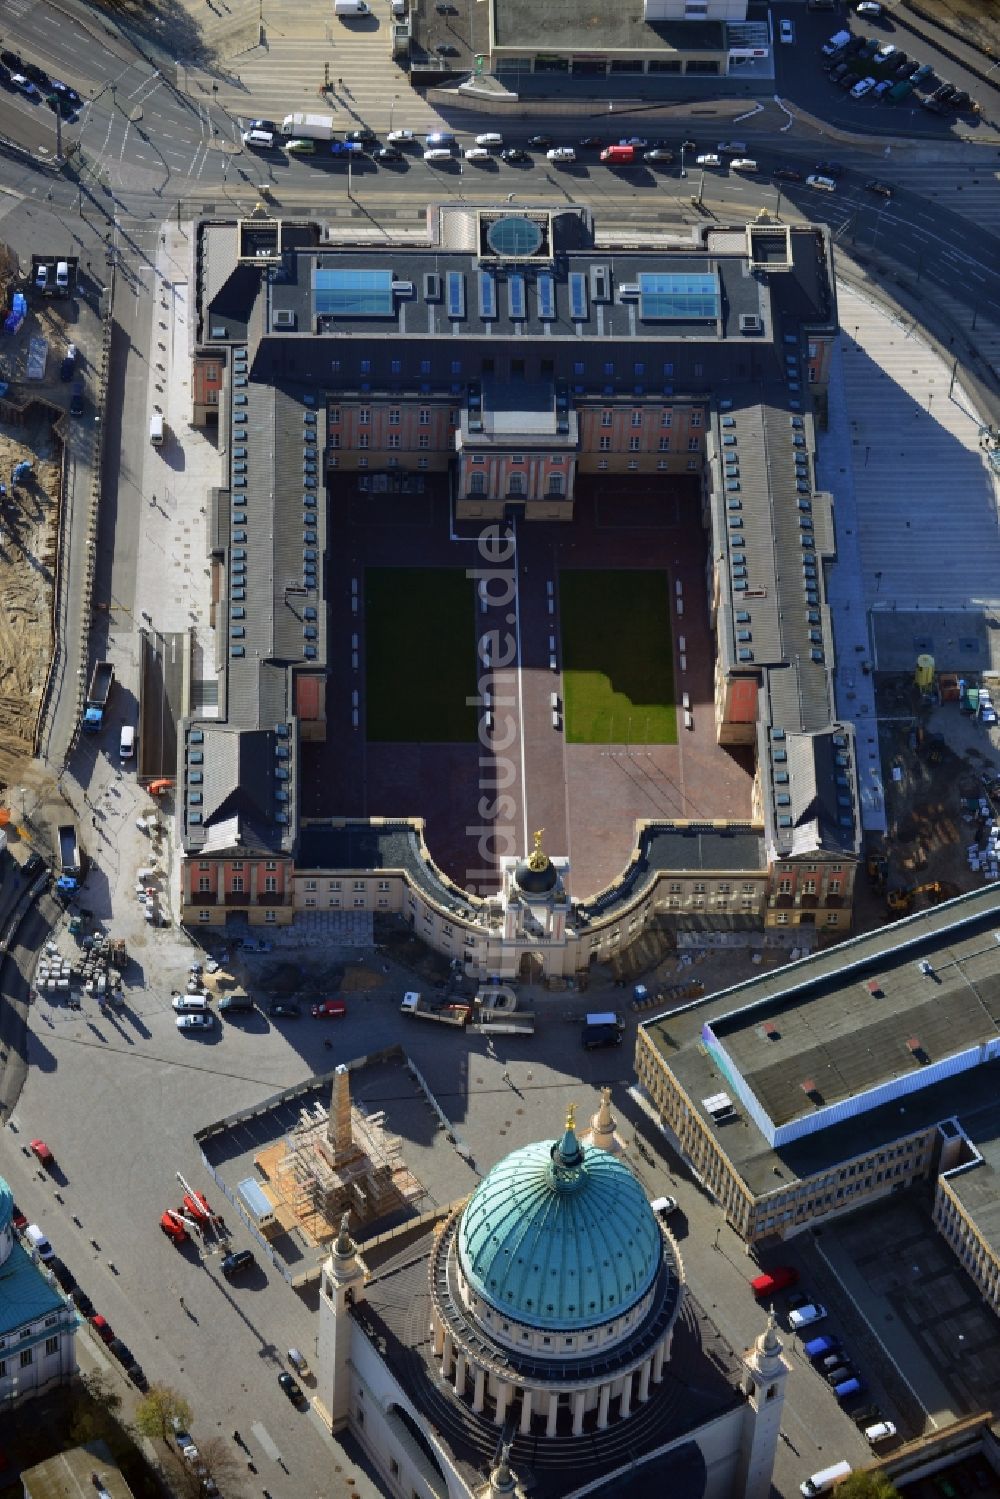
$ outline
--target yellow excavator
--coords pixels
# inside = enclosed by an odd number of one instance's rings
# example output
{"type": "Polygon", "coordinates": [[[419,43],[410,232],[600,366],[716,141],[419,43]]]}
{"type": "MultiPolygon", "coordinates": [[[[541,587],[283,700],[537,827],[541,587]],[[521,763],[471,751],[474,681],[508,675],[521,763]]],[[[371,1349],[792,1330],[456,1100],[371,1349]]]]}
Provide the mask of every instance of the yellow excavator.
{"type": "Polygon", "coordinates": [[[889,887],[886,892],[887,911],[896,916],[908,914],[911,910],[915,899],[924,893],[931,898],[932,905],[944,894],[941,882],[927,882],[914,887],[900,884],[889,887]]]}

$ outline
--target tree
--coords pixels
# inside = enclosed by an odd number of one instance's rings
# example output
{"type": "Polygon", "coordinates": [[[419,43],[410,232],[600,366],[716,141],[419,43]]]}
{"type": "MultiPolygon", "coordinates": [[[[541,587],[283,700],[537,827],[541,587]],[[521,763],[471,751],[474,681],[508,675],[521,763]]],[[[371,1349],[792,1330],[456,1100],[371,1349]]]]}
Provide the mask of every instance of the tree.
{"type": "Polygon", "coordinates": [[[165,1443],[169,1442],[173,1434],[175,1418],[184,1429],[189,1426],[191,1419],[191,1409],[187,1402],[173,1388],[155,1382],[136,1407],[135,1424],[140,1433],[150,1439],[159,1439],[165,1443]]]}
{"type": "Polygon", "coordinates": [[[234,1456],[230,1447],[222,1437],[211,1437],[196,1447],[196,1455],[188,1459],[175,1447],[168,1449],[167,1467],[173,1490],[189,1499],[198,1499],[204,1492],[204,1483],[211,1478],[217,1488],[232,1491],[245,1476],[242,1465],[234,1456]]]}
{"type": "Polygon", "coordinates": [[[856,1471],[835,1486],[836,1499],[900,1499],[899,1492],[884,1473],[877,1471],[856,1471]]]}

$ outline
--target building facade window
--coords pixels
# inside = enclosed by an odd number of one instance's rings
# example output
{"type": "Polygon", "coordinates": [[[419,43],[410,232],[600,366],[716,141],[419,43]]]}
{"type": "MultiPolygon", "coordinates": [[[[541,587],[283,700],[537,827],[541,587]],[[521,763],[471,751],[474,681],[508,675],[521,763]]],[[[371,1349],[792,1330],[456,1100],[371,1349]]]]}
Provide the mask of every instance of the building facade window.
{"type": "Polygon", "coordinates": [[[609,429],[612,425],[612,410],[604,409],[601,414],[601,426],[609,429]]]}

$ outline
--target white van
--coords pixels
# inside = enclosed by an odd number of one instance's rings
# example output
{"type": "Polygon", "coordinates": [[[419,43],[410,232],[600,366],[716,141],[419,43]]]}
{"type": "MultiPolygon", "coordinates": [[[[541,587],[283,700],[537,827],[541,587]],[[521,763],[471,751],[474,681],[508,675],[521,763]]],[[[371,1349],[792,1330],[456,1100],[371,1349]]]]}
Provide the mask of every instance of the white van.
{"type": "Polygon", "coordinates": [[[252,129],[242,133],[242,144],[250,150],[272,150],[275,146],[275,137],[272,132],[259,129],[252,129]]]}
{"type": "Polygon", "coordinates": [[[55,1257],[52,1247],[45,1234],[37,1224],[29,1224],[25,1231],[25,1237],[31,1247],[42,1261],[48,1261],[55,1257]]]}
{"type": "Polygon", "coordinates": [[[502,134],[495,132],[482,133],[475,137],[475,144],[477,147],[500,148],[503,146],[503,138],[502,134]]]}
{"type": "Polygon", "coordinates": [[[440,162],[454,160],[451,148],[437,147],[425,150],[423,154],[423,159],[427,162],[440,162]]]}
{"type": "Polygon", "coordinates": [[[584,1023],[588,1026],[600,1026],[605,1025],[620,1026],[622,1022],[619,1016],[614,1012],[609,1011],[605,1012],[587,1012],[584,1023]]]}
{"type": "Polygon", "coordinates": [[[850,1463],[845,1460],[841,1460],[825,1469],[819,1471],[800,1483],[800,1493],[807,1497],[829,1493],[837,1481],[850,1475],[852,1469],[850,1463]]]}
{"type": "Polygon", "coordinates": [[[136,732],[134,726],[126,725],[122,727],[120,738],[120,761],[126,761],[131,759],[135,752],[135,746],[136,732]]]}
{"type": "Polygon", "coordinates": [[[151,444],[158,447],[163,444],[164,436],[164,424],[162,412],[155,411],[150,415],[149,432],[149,439],[151,444]]]}

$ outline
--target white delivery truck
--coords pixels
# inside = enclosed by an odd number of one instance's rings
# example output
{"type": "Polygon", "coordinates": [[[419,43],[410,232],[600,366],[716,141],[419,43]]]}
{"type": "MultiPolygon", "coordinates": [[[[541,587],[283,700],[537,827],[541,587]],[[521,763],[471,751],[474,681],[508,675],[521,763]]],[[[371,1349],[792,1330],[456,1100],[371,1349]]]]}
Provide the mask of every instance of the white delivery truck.
{"type": "Polygon", "coordinates": [[[342,19],[367,16],[370,12],[366,0],[334,0],[334,15],[342,19]]]}
{"type": "Polygon", "coordinates": [[[286,138],[311,139],[322,141],[331,141],[334,135],[334,118],[328,115],[305,113],[294,113],[286,116],[282,123],[282,133],[286,138]]]}

